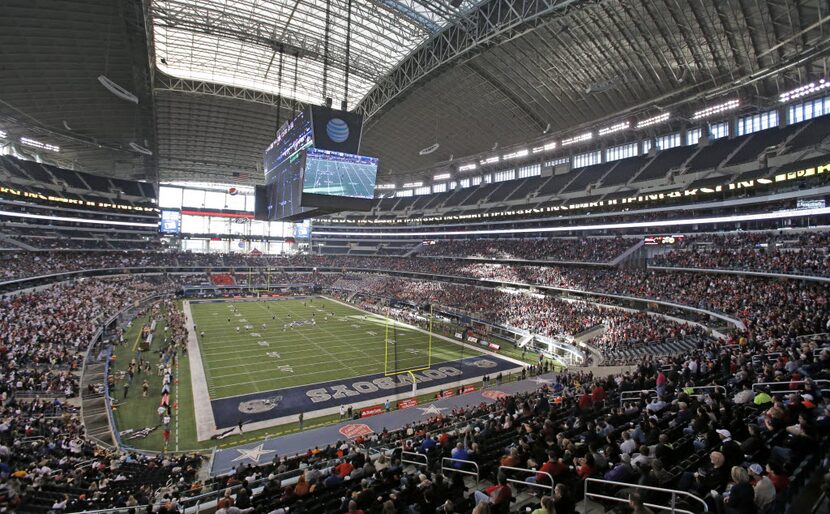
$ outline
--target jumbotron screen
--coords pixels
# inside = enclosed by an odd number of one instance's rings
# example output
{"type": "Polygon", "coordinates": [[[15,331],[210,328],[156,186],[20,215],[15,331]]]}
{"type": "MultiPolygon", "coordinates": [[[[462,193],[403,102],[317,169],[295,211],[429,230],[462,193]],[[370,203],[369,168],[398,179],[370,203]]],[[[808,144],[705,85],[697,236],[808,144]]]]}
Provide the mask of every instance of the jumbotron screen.
{"type": "Polygon", "coordinates": [[[306,152],[302,192],[314,194],[355,198],[372,199],[374,195],[378,165],[378,158],[310,148],[306,152]]]}
{"type": "Polygon", "coordinates": [[[264,195],[260,194],[260,203],[255,215],[259,219],[295,221],[345,210],[368,211],[371,207],[379,159],[357,155],[362,131],[362,115],[311,105],[302,110],[291,120],[281,126],[273,143],[264,151],[263,162],[265,181],[264,195]]]}
{"type": "Polygon", "coordinates": [[[291,120],[281,126],[276,138],[265,151],[263,159],[266,188],[267,204],[267,214],[261,216],[261,219],[277,220],[289,218],[307,211],[301,207],[302,181],[302,175],[304,159],[304,150],[313,145],[313,133],[310,115],[306,110],[302,110],[291,120]]]}
{"type": "Polygon", "coordinates": [[[264,164],[265,182],[268,184],[275,181],[280,169],[288,162],[295,162],[300,152],[314,144],[312,125],[309,113],[305,110],[301,110],[292,120],[288,121],[281,126],[274,141],[264,150],[264,164]]]}

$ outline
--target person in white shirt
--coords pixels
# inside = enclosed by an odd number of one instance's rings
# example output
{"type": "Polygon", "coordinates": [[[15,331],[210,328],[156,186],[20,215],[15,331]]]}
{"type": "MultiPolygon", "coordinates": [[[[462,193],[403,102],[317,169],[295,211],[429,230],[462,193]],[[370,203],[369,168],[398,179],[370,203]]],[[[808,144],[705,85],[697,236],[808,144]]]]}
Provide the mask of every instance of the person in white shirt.
{"type": "Polygon", "coordinates": [[[622,453],[631,455],[637,448],[637,442],[631,438],[631,432],[627,430],[622,434],[623,438],[623,441],[620,445],[620,449],[622,453]]]}
{"type": "Polygon", "coordinates": [[[650,465],[652,460],[649,450],[648,446],[644,445],[640,445],[639,452],[632,457],[631,462],[632,467],[636,467],[640,465],[650,465]]]}

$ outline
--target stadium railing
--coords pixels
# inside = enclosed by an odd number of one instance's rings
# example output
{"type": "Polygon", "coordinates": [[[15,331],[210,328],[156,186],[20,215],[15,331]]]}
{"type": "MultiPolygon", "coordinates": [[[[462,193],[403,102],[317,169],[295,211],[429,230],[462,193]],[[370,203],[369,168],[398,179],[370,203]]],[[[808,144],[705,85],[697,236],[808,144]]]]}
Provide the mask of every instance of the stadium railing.
{"type": "Polygon", "coordinates": [[[423,466],[424,468],[428,468],[429,464],[427,455],[408,451],[401,449],[401,462],[405,464],[410,464],[416,466],[423,466]],[[405,456],[411,456],[413,459],[406,459],[405,456]]]}
{"type": "MultiPolygon", "coordinates": [[[[105,344],[104,337],[108,332],[113,331],[120,325],[133,320],[136,316],[136,314],[159,300],[168,296],[167,294],[158,294],[143,298],[137,303],[121,311],[109,319],[103,326],[102,330],[98,333],[97,337],[105,344]]],[[[116,446],[122,449],[131,449],[124,445],[119,433],[113,412],[109,388],[109,365],[112,348],[111,344],[107,350],[107,360],[104,372],[104,396],[107,407],[107,414],[113,436],[116,446]]]]}
{"type": "Polygon", "coordinates": [[[760,382],[752,384],[752,391],[754,392],[761,388],[768,388],[770,394],[779,394],[794,393],[803,390],[803,385],[811,383],[817,387],[819,387],[821,392],[830,392],[830,380],[826,379],[820,379],[818,380],[782,381],[774,382],[760,382]],[[780,389],[773,389],[773,387],[780,387],[780,389]]]}
{"type": "MultiPolygon", "coordinates": [[[[548,490],[552,493],[554,485],[553,477],[549,473],[531,469],[506,466],[499,466],[498,470],[500,474],[506,471],[527,474],[534,477],[540,473],[546,475],[551,482],[548,484],[543,484],[528,482],[508,477],[507,481],[511,483],[519,484],[530,487],[534,487],[548,490]]],[[[506,472],[505,475],[509,475],[506,472]]]]}
{"type": "Polygon", "coordinates": [[[449,473],[457,473],[469,475],[475,477],[476,487],[478,487],[480,476],[480,472],[479,465],[473,461],[453,458],[447,457],[443,457],[442,460],[441,470],[445,475],[449,475],[449,473]],[[452,463],[459,463],[463,466],[474,466],[475,471],[466,470],[462,468],[457,468],[451,465],[446,465],[447,462],[452,463]]]}
{"type": "Polygon", "coordinates": [[[640,390],[622,391],[620,394],[620,406],[624,405],[626,402],[639,401],[643,393],[647,393],[647,399],[656,396],[657,394],[656,390],[649,389],[647,390],[640,390]]]}
{"type": "Polygon", "coordinates": [[[589,492],[589,484],[603,484],[607,486],[619,486],[628,489],[632,489],[636,491],[652,491],[671,494],[671,499],[668,505],[661,505],[644,502],[644,505],[653,509],[658,509],[661,511],[668,511],[672,513],[691,514],[697,514],[693,511],[676,508],[678,497],[687,498],[702,505],[702,512],[709,512],[708,504],[702,499],[689,492],[657,487],[649,486],[591,478],[584,479],[584,499],[593,498],[621,503],[628,503],[628,498],[622,498],[601,493],[589,492]]]}
{"type": "Polygon", "coordinates": [[[830,277],[824,277],[808,275],[800,275],[780,273],[742,270],[699,268],[648,265],[647,268],[650,270],[680,272],[686,272],[737,275],[748,276],[777,278],[782,279],[812,281],[815,282],[830,283],[830,277]]]}

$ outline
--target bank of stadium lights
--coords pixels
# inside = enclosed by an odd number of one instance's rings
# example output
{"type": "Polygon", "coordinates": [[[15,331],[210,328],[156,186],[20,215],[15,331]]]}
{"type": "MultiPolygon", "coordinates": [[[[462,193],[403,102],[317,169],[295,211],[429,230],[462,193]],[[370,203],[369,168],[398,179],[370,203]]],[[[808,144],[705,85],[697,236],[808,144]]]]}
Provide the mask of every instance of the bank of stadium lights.
{"type": "Polygon", "coordinates": [[[440,231],[410,232],[406,231],[392,232],[379,231],[367,232],[344,232],[321,230],[315,231],[316,235],[325,236],[370,237],[429,237],[535,233],[549,233],[583,231],[612,230],[635,228],[656,228],[728,223],[785,219],[825,215],[830,214],[830,207],[796,210],[787,210],[752,214],[699,218],[691,218],[672,220],[661,220],[638,222],[599,224],[591,225],[519,228],[440,231]]]}
{"type": "Polygon", "coordinates": [[[388,183],[386,184],[378,184],[376,185],[376,189],[381,190],[392,190],[396,188],[395,184],[388,183]]]}
{"type": "Polygon", "coordinates": [[[691,119],[695,120],[705,118],[727,111],[737,109],[740,105],[740,100],[736,99],[719,104],[711,106],[695,112],[691,119]]]}
{"type": "Polygon", "coordinates": [[[440,174],[436,174],[433,178],[433,180],[437,181],[444,180],[451,178],[451,174],[449,173],[442,173],[440,174]]]}
{"type": "Polygon", "coordinates": [[[479,164],[484,165],[496,163],[500,162],[500,157],[498,156],[494,156],[486,159],[480,160],[479,164]]]}
{"type": "Polygon", "coordinates": [[[630,125],[630,122],[626,121],[611,126],[599,129],[598,134],[600,136],[602,136],[613,133],[629,129],[630,125]]]}
{"type": "Polygon", "coordinates": [[[557,146],[557,142],[551,142],[541,146],[532,148],[532,152],[533,154],[554,150],[557,146]]]}
{"type": "Polygon", "coordinates": [[[7,133],[4,131],[0,130],[0,139],[5,139],[7,137],[7,133]]]}
{"type": "Polygon", "coordinates": [[[20,140],[21,144],[32,147],[49,151],[55,152],[59,152],[60,148],[57,146],[45,143],[25,137],[21,137],[20,140]]]}
{"type": "Polygon", "coordinates": [[[522,149],[503,155],[501,160],[510,160],[525,157],[530,153],[528,149],[522,149]]]}
{"type": "Polygon", "coordinates": [[[471,171],[477,169],[477,164],[473,163],[469,163],[471,164],[466,164],[459,167],[458,170],[463,172],[464,171],[471,171]]]}
{"type": "Polygon", "coordinates": [[[415,182],[410,182],[403,184],[402,188],[412,188],[421,187],[423,186],[423,182],[419,181],[415,182]]]}
{"type": "Polygon", "coordinates": [[[588,132],[583,134],[572,137],[567,139],[563,139],[560,146],[566,146],[590,140],[594,137],[592,132],[588,132]]]}
{"type": "Polygon", "coordinates": [[[664,113],[659,115],[639,121],[636,126],[637,129],[640,129],[665,122],[670,118],[670,113],[664,113]]]}
{"type": "Polygon", "coordinates": [[[830,82],[825,79],[821,79],[817,82],[813,82],[792,90],[780,94],[779,101],[783,103],[788,101],[807,96],[830,87],[830,82]]]}

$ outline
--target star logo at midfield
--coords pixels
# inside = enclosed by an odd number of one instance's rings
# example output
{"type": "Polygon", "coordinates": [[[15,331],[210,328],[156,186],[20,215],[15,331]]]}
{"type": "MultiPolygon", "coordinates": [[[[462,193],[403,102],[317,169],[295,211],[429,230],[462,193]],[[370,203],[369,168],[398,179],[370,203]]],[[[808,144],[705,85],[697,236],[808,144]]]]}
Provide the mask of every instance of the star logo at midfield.
{"type": "Polygon", "coordinates": [[[239,448],[235,449],[241,454],[232,460],[232,462],[248,459],[252,460],[256,463],[259,463],[259,459],[264,455],[277,452],[270,450],[263,450],[264,443],[262,443],[257,446],[252,448],[239,448]]]}
{"type": "Polygon", "coordinates": [[[433,403],[428,407],[424,408],[418,407],[418,409],[422,411],[422,415],[426,416],[429,415],[440,415],[442,410],[447,410],[447,408],[442,408],[436,407],[433,403]]]}

